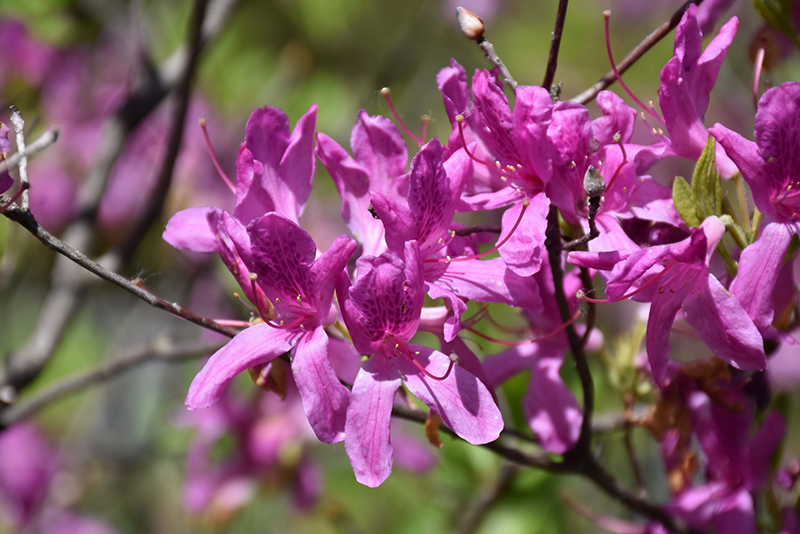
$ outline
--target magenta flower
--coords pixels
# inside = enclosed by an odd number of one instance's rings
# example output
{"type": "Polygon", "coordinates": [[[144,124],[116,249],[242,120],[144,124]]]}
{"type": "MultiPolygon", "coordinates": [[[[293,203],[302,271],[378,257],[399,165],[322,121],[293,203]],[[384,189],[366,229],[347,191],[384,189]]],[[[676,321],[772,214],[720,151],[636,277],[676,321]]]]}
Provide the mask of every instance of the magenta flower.
{"type": "MultiPolygon", "coordinates": [[[[10,155],[11,146],[9,138],[10,129],[4,124],[0,122],[0,162],[10,155]]],[[[0,194],[11,188],[14,183],[14,181],[7,171],[0,174],[0,194]]]]}
{"type": "Polygon", "coordinates": [[[614,301],[630,297],[643,302],[651,302],[646,338],[647,353],[656,383],[661,384],[665,378],[670,351],[669,333],[677,312],[682,308],[685,317],[713,353],[735,367],[742,369],[764,369],[766,365],[762,336],[738,299],[728,291],[709,270],[709,261],[725,230],[721,221],[715,217],[708,217],[699,228],[691,229],[691,237],[678,243],[634,250],[629,246],[620,250],[569,253],[568,261],[576,265],[600,269],[607,283],[606,293],[609,300],[614,301]]]}
{"type": "MultiPolygon", "coordinates": [[[[296,223],[310,193],[315,165],[313,145],[313,134],[316,118],[316,105],[312,105],[290,134],[288,119],[280,109],[268,106],[256,109],[251,115],[246,126],[245,141],[240,147],[236,167],[236,202],[233,215],[244,226],[268,212],[277,212],[296,223]]],[[[174,215],[168,223],[163,238],[176,248],[198,252],[221,252],[226,247],[217,234],[217,223],[222,210],[215,207],[199,207],[181,211],[174,215]]],[[[248,284],[245,271],[243,288],[248,284]]]]}
{"type": "Polygon", "coordinates": [[[332,303],[335,280],[343,271],[357,244],[345,235],[336,239],[329,250],[315,259],[316,247],[310,236],[295,223],[276,213],[270,213],[254,221],[245,229],[229,214],[223,213],[218,225],[218,233],[231,241],[235,248],[222,255],[232,272],[244,264],[248,270],[251,287],[248,294],[265,321],[245,329],[211,357],[192,383],[185,404],[191,409],[207,407],[217,402],[230,379],[246,369],[269,362],[290,351],[293,375],[298,387],[309,422],[320,440],[332,443],[343,439],[345,413],[350,393],[340,382],[329,361],[328,352],[329,338],[323,327],[335,320],[332,303]]]}
{"type": "Polygon", "coordinates": [[[84,534],[113,534],[114,530],[104,523],[72,512],[58,506],[50,493],[54,484],[54,479],[60,468],[59,455],[36,427],[31,424],[21,423],[6,429],[0,435],[0,523],[11,528],[15,532],[33,532],[47,534],[79,533],[84,534]]]}
{"type": "MultiPolygon", "coordinates": [[[[709,102],[710,93],[716,82],[719,70],[738,28],[738,20],[735,16],[723,26],[704,51],[701,44],[703,36],[697,16],[697,6],[690,5],[676,29],[674,55],[662,69],[659,93],[659,102],[670,137],[669,143],[675,154],[695,160],[701,155],[709,133],[704,124],[704,118],[709,102]]],[[[721,147],[717,147],[717,166],[722,176],[729,177],[735,173],[735,169],[721,147]]]]}
{"type": "Polygon", "coordinates": [[[451,311],[444,327],[444,339],[451,342],[460,329],[460,316],[466,309],[466,300],[504,303],[514,306],[526,306],[532,309],[541,309],[538,287],[533,279],[521,277],[510,270],[500,258],[485,260],[464,258],[477,254],[477,246],[472,239],[454,236],[452,219],[470,169],[470,161],[462,149],[456,152],[446,161],[442,162],[442,147],[438,140],[434,139],[421,148],[412,161],[408,181],[408,199],[395,198],[377,193],[372,194],[372,204],[386,230],[386,240],[389,250],[399,256],[403,254],[406,242],[416,240],[423,260],[426,291],[431,298],[445,298],[451,311]]]}
{"type": "Polygon", "coordinates": [[[369,213],[371,193],[376,193],[392,197],[405,196],[406,170],[408,152],[401,133],[389,119],[381,116],[369,116],[366,111],[360,110],[353,128],[350,142],[353,152],[352,157],[332,139],[323,133],[318,133],[317,155],[330,174],[339,192],[342,202],[341,215],[358,242],[362,245],[364,254],[377,255],[386,251],[383,224],[369,213]]]}
{"type": "MultiPolygon", "coordinates": [[[[769,327],[774,313],[773,294],[781,267],[792,236],[798,232],[800,219],[800,132],[796,119],[800,111],[800,83],[789,82],[765,92],[759,103],[755,119],[755,142],[749,141],[737,133],[719,124],[709,130],[737,166],[750,187],[756,207],[765,215],[765,225],[760,229],[758,239],[742,252],[737,276],[731,285],[731,292],[737,295],[761,331],[769,327]]],[[[793,291],[788,286],[781,290],[793,291]]]]}
{"type": "Polygon", "coordinates": [[[354,383],[345,428],[345,448],[358,481],[370,487],[379,486],[392,472],[393,449],[390,437],[390,423],[395,394],[401,382],[443,420],[445,424],[466,441],[477,445],[496,440],[503,426],[502,416],[486,386],[476,377],[438,351],[408,342],[417,330],[423,301],[423,267],[416,242],[408,242],[405,249],[405,262],[395,255],[387,253],[377,257],[361,257],[357,263],[358,278],[353,287],[343,276],[337,287],[343,315],[357,351],[370,356],[360,369],[354,383]]]}

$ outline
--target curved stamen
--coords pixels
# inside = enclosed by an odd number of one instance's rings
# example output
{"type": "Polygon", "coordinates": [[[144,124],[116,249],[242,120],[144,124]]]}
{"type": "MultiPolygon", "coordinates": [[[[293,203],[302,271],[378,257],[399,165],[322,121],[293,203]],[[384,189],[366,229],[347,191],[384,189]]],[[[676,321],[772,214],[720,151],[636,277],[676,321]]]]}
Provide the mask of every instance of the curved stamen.
{"type": "Polygon", "coordinates": [[[760,79],[766,52],[766,40],[762,38],[756,54],[754,65],[754,76],[752,89],[753,95],[753,102],[756,109],[758,108],[758,91],[760,79]]]}
{"type": "Polygon", "coordinates": [[[599,304],[606,304],[616,302],[627,299],[637,294],[645,289],[661,277],[673,266],[678,262],[675,260],[671,260],[664,268],[662,271],[657,274],[647,282],[638,288],[614,300],[602,299],[594,299],[587,296],[585,294],[582,290],[578,291],[577,298],[584,301],[599,304]]]}
{"type": "Polygon", "coordinates": [[[447,370],[443,376],[439,377],[434,375],[422,366],[408,349],[402,341],[395,340],[392,336],[388,336],[395,344],[395,348],[408,357],[411,362],[423,373],[431,379],[439,381],[445,380],[450,374],[457,359],[457,358],[450,357],[450,362],[447,370]]]}
{"type": "Polygon", "coordinates": [[[484,304],[473,316],[467,319],[461,321],[462,327],[465,328],[470,328],[481,321],[485,318],[489,317],[488,309],[489,309],[488,304],[484,304]]]}
{"type": "Polygon", "coordinates": [[[203,133],[208,152],[209,152],[212,162],[220,176],[230,190],[236,195],[236,189],[229,178],[223,170],[219,163],[214,151],[207,131],[205,118],[201,118],[199,121],[201,129],[203,133]]]}
{"type": "Polygon", "coordinates": [[[519,216],[513,227],[505,238],[490,249],[482,253],[475,255],[452,258],[448,256],[445,258],[435,258],[425,259],[423,263],[448,263],[478,259],[497,251],[497,250],[509,240],[518,227],[530,203],[527,199],[525,199],[519,216]]]}
{"type": "Polygon", "coordinates": [[[462,124],[465,119],[463,115],[460,114],[455,117],[458,126],[460,138],[465,151],[469,158],[478,163],[486,166],[492,168],[499,168],[499,166],[488,162],[479,158],[475,155],[469,151],[468,145],[466,141],[462,124]]]}
{"type": "Polygon", "coordinates": [[[465,151],[469,158],[476,162],[489,168],[499,170],[502,180],[508,180],[508,173],[513,177],[515,175],[527,180],[539,180],[536,176],[529,175],[521,171],[522,167],[519,163],[516,167],[509,165],[503,166],[498,160],[493,164],[487,161],[477,157],[474,153],[470,153],[465,137],[462,123],[465,119],[464,115],[460,114],[455,117],[458,126],[460,139],[465,151]]]}
{"type": "Polygon", "coordinates": [[[662,118],[650,108],[646,106],[635,96],[622,79],[615,62],[613,56],[610,43],[610,35],[609,22],[611,14],[610,10],[604,11],[606,47],[612,69],[618,81],[624,90],[641,108],[647,112],[657,120],[663,124],[665,124],[664,118],[662,118]]]}
{"type": "Polygon", "coordinates": [[[248,321],[237,320],[223,319],[213,319],[216,323],[227,326],[240,327],[248,327],[252,326],[252,323],[248,321]]]}
{"type": "Polygon", "coordinates": [[[406,133],[410,137],[420,146],[425,142],[418,137],[411,131],[400,117],[395,108],[392,102],[390,95],[390,90],[388,87],[384,87],[380,91],[386,102],[392,114],[397,122],[400,126],[406,133]]]}
{"type": "Polygon", "coordinates": [[[608,182],[606,186],[606,191],[608,191],[615,180],[619,174],[622,168],[628,163],[627,154],[621,139],[621,137],[618,132],[614,137],[615,142],[617,143],[620,148],[622,153],[623,159],[613,175],[608,182]]]}
{"type": "Polygon", "coordinates": [[[542,336],[532,339],[520,341],[508,341],[496,339],[491,337],[471,328],[468,328],[469,331],[482,338],[495,343],[507,346],[523,346],[543,341],[552,337],[561,332],[575,321],[581,314],[580,308],[570,319],[551,332],[542,336]]]}
{"type": "Polygon", "coordinates": [[[421,140],[421,144],[424,144],[426,141],[427,134],[430,117],[429,115],[423,115],[421,119],[422,125],[421,140]]]}

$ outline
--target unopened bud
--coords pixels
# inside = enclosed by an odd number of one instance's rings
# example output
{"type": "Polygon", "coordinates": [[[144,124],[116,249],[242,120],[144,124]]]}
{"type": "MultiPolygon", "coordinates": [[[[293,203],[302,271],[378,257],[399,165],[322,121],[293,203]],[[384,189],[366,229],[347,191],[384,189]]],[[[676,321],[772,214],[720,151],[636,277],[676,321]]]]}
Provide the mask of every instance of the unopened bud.
{"type": "Polygon", "coordinates": [[[604,193],[605,187],[605,183],[603,177],[595,167],[590,165],[585,173],[583,185],[587,197],[592,198],[600,197],[604,193]]]}
{"type": "Polygon", "coordinates": [[[474,13],[463,7],[457,6],[456,12],[459,25],[463,33],[470,39],[478,41],[482,40],[485,29],[482,19],[474,13]]]}

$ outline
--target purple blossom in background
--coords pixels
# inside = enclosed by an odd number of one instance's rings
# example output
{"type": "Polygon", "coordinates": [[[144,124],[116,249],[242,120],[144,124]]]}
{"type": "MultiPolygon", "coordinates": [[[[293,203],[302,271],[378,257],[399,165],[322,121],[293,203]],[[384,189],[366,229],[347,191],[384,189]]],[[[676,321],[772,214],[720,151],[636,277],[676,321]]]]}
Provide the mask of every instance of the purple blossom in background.
{"type": "MultiPolygon", "coordinates": [[[[213,523],[223,523],[255,497],[259,484],[280,485],[288,478],[293,480],[295,504],[300,510],[314,506],[321,489],[320,473],[308,454],[307,447],[316,441],[314,434],[306,419],[297,389],[291,376],[287,376],[285,398],[281,399],[276,393],[260,394],[250,400],[240,399],[228,387],[218,403],[207,409],[177,414],[177,424],[196,428],[196,434],[187,456],[186,480],[183,493],[183,506],[192,513],[201,513],[213,523]],[[235,441],[234,450],[220,462],[212,461],[212,451],[216,443],[225,436],[233,434],[235,441]]],[[[272,365],[285,365],[279,360],[272,365]]]]}
{"type": "Polygon", "coordinates": [[[50,495],[54,478],[61,467],[59,456],[38,429],[32,424],[23,423],[4,430],[0,437],[0,522],[19,532],[40,532],[44,534],[113,534],[114,530],[104,523],[63,509],[54,503],[50,495]]]}

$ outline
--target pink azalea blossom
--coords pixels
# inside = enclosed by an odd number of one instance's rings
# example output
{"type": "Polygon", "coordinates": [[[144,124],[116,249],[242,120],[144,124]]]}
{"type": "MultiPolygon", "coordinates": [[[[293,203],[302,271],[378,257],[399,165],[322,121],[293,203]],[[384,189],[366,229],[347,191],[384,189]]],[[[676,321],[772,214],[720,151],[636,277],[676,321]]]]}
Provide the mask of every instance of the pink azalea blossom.
{"type": "Polygon", "coordinates": [[[370,487],[378,486],[390,475],[392,467],[393,448],[390,436],[390,421],[395,395],[402,382],[458,435],[472,444],[486,443],[497,439],[503,426],[502,417],[490,392],[480,380],[445,355],[430,348],[410,343],[410,339],[417,330],[423,301],[423,267],[417,244],[413,241],[406,244],[404,261],[389,252],[378,257],[361,257],[357,262],[358,279],[352,287],[344,276],[337,286],[343,316],[357,351],[369,356],[355,379],[345,427],[345,448],[358,481],[370,487]]]}

